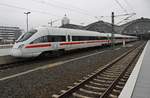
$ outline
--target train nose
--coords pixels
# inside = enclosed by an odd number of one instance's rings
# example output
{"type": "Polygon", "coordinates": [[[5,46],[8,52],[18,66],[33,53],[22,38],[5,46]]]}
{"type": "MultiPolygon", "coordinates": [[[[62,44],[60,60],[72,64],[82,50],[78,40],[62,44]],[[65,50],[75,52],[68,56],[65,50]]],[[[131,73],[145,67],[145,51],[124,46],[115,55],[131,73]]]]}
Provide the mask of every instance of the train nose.
{"type": "Polygon", "coordinates": [[[22,54],[21,50],[16,48],[12,48],[10,52],[10,55],[16,57],[21,57],[22,55],[22,54]]]}

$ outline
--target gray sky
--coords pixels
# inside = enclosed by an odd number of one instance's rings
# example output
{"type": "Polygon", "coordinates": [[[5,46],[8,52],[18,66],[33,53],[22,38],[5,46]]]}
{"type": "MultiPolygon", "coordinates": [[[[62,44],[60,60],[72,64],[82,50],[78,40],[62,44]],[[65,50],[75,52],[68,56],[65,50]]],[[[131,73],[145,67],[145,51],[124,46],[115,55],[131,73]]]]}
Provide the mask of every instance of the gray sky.
{"type": "MultiPolygon", "coordinates": [[[[60,19],[52,25],[57,26],[61,25],[60,24],[60,20],[64,15],[65,13],[70,19],[72,24],[79,24],[84,23],[84,25],[94,22],[98,20],[95,16],[98,17],[102,20],[109,22],[111,22],[110,17],[108,17],[100,18],[100,16],[110,16],[112,11],[114,11],[117,15],[121,14],[125,14],[125,9],[127,13],[131,13],[136,12],[134,13],[138,14],[131,19],[135,19],[141,17],[150,18],[150,11],[149,13],[150,5],[150,0],[0,0],[0,25],[9,26],[18,26],[24,29],[26,29],[26,17],[24,13],[25,12],[30,11],[31,13],[29,16],[29,27],[32,28],[43,25],[48,25],[48,21],[53,20],[55,20],[60,19]],[[116,2],[119,1],[119,4],[116,2]],[[121,4],[121,6],[118,5],[121,4]]],[[[116,24],[122,19],[126,17],[118,17],[120,18],[115,18],[115,22],[116,24]]]]}

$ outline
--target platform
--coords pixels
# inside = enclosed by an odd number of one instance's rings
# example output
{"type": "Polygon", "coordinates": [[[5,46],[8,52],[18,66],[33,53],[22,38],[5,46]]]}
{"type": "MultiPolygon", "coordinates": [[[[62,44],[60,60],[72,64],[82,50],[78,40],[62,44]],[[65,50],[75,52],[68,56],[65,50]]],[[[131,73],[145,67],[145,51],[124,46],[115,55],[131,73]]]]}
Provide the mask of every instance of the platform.
{"type": "Polygon", "coordinates": [[[3,48],[1,49],[0,50],[0,56],[5,56],[10,55],[10,52],[11,48],[3,48]]]}
{"type": "Polygon", "coordinates": [[[127,82],[120,95],[119,94],[119,98],[150,98],[150,41],[148,41],[138,61],[129,78],[127,82]]]}

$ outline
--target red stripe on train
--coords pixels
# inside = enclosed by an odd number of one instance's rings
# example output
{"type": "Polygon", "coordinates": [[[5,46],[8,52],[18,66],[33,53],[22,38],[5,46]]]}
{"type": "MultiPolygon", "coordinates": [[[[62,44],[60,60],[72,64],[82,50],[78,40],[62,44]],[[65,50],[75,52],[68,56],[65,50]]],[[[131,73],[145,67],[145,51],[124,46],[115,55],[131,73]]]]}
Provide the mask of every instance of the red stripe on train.
{"type": "Polygon", "coordinates": [[[67,45],[80,44],[84,42],[63,42],[65,43],[60,43],[60,45],[67,45]]]}
{"type": "MultiPolygon", "coordinates": [[[[104,42],[108,42],[108,40],[95,40],[97,41],[93,41],[79,42],[65,42],[59,44],[61,45],[73,45],[78,44],[91,43],[104,42]]],[[[48,43],[49,44],[31,44],[26,46],[25,48],[43,48],[50,47],[52,45],[48,43]]]]}
{"type": "Polygon", "coordinates": [[[50,44],[30,44],[32,45],[28,45],[24,48],[43,48],[50,47],[52,45],[50,44]]]}
{"type": "Polygon", "coordinates": [[[92,41],[80,42],[65,42],[59,44],[61,45],[69,45],[78,44],[91,43],[104,42],[109,42],[109,40],[95,40],[97,41],[92,41]]]}

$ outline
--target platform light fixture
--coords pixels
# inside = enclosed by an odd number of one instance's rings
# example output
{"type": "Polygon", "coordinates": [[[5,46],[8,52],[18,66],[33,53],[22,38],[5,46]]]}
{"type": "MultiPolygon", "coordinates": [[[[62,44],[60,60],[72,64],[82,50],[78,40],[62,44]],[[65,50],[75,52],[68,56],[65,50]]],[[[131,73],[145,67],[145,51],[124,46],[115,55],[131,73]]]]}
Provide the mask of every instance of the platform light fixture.
{"type": "Polygon", "coordinates": [[[24,12],[25,15],[26,13],[27,18],[26,19],[27,31],[28,33],[28,15],[32,12],[24,12]]]}

